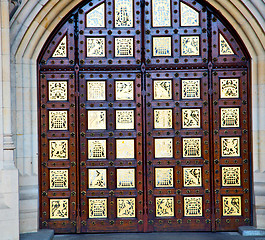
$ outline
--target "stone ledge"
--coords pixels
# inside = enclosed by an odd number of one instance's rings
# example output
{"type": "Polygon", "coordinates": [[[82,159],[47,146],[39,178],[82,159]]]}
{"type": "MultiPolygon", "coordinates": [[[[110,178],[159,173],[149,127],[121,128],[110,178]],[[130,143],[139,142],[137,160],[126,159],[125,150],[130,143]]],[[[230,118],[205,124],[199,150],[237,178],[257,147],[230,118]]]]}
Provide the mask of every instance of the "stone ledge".
{"type": "Polygon", "coordinates": [[[243,236],[265,236],[265,230],[263,229],[258,229],[252,226],[242,226],[238,228],[239,233],[243,236]]]}
{"type": "Polygon", "coordinates": [[[20,240],[53,240],[54,236],[54,230],[48,230],[45,229],[41,230],[37,231],[39,232],[28,233],[20,234],[20,240]]]}

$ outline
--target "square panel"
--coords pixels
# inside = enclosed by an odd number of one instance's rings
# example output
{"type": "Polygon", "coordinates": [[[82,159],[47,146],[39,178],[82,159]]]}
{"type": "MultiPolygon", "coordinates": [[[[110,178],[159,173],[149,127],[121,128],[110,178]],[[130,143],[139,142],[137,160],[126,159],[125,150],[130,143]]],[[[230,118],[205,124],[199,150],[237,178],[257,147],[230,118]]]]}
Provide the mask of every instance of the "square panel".
{"type": "Polygon", "coordinates": [[[88,128],[89,130],[96,129],[100,130],[101,129],[106,129],[106,111],[104,110],[89,110],[88,113],[88,128]]]}
{"type": "Polygon", "coordinates": [[[220,97],[223,98],[239,98],[239,79],[235,78],[237,79],[220,79],[220,97]]]}
{"type": "Polygon", "coordinates": [[[50,81],[48,82],[49,94],[49,101],[67,101],[68,95],[68,86],[67,81],[50,81]]]}
{"type": "Polygon", "coordinates": [[[68,170],[50,170],[50,189],[68,189],[68,170]]]}
{"type": "Polygon", "coordinates": [[[239,108],[221,108],[221,127],[239,127],[239,108]]]}
{"type": "Polygon", "coordinates": [[[67,219],[69,215],[68,199],[50,199],[50,219],[67,219]]]}
{"type": "Polygon", "coordinates": [[[87,44],[87,57],[105,57],[105,39],[104,37],[100,37],[96,38],[94,37],[92,38],[86,38],[87,44]]]}
{"type": "Polygon", "coordinates": [[[199,99],[200,97],[200,80],[182,80],[182,99],[199,99]]]}
{"type": "Polygon", "coordinates": [[[172,99],[172,80],[154,80],[154,98],[155,100],[166,99],[172,99]]]}
{"type": "Polygon", "coordinates": [[[153,37],[153,55],[154,57],[159,56],[171,56],[171,41],[172,43],[171,37],[153,37]]]}
{"type": "Polygon", "coordinates": [[[201,167],[195,167],[191,168],[183,168],[183,179],[184,187],[195,187],[202,186],[202,178],[201,167]]]}
{"type": "Polygon", "coordinates": [[[163,138],[159,139],[155,139],[155,158],[172,158],[173,156],[173,138],[163,138]]]}
{"type": "Polygon", "coordinates": [[[90,198],[89,201],[89,218],[107,218],[107,198],[90,198]]]}
{"type": "Polygon", "coordinates": [[[174,217],[174,197],[156,197],[156,217],[174,217]]]}
{"type": "Polygon", "coordinates": [[[183,138],[183,157],[201,157],[201,138],[183,138]]]}
{"type": "Polygon", "coordinates": [[[116,110],[116,129],[134,129],[134,110],[116,110]]]}
{"type": "Polygon", "coordinates": [[[171,9],[170,4],[171,6],[171,1],[169,0],[152,0],[152,26],[155,27],[170,27],[171,25],[171,9]]]}
{"type": "Polygon", "coordinates": [[[133,168],[129,169],[117,169],[117,188],[135,188],[135,169],[133,168]]]}
{"type": "Polygon", "coordinates": [[[133,27],[133,0],[115,0],[115,27],[133,27]]]}
{"type": "Polygon", "coordinates": [[[134,218],[135,216],[136,211],[135,208],[135,198],[117,198],[117,217],[120,218],[134,218]]]}
{"type": "Polygon", "coordinates": [[[105,81],[87,81],[87,100],[106,100],[106,90],[105,81]]]}
{"type": "Polygon", "coordinates": [[[199,56],[200,54],[200,37],[198,36],[181,36],[181,55],[184,56],[199,56]]]}
{"type": "Polygon", "coordinates": [[[222,186],[240,186],[241,184],[240,171],[240,167],[222,167],[222,186]]]}
{"type": "Polygon", "coordinates": [[[200,109],[182,109],[182,128],[200,128],[201,126],[200,120],[201,116],[200,115],[200,109]]]}
{"type": "Polygon", "coordinates": [[[182,2],[180,2],[181,15],[180,20],[181,18],[181,26],[199,26],[199,12],[198,12],[194,9],[186,4],[182,2]]]}
{"type": "Polygon", "coordinates": [[[106,140],[88,140],[88,159],[106,159],[106,140]]]}
{"type": "Polygon", "coordinates": [[[97,7],[93,9],[86,14],[86,26],[87,28],[98,27],[105,27],[105,3],[102,3],[97,7]]]}
{"type": "Polygon", "coordinates": [[[202,197],[184,197],[184,216],[193,216],[195,217],[204,215],[202,213],[203,210],[202,207],[202,197]]]}
{"type": "Polygon", "coordinates": [[[154,128],[172,128],[172,120],[173,122],[172,115],[172,109],[154,109],[154,128]]]}
{"type": "Polygon", "coordinates": [[[117,139],[116,142],[116,158],[120,158],[131,159],[135,157],[134,150],[134,139],[117,139]]]}
{"type": "Polygon", "coordinates": [[[115,87],[116,95],[115,93],[116,100],[134,100],[134,81],[115,81],[115,87]]]}
{"type": "Polygon", "coordinates": [[[221,138],[221,151],[222,157],[236,157],[240,156],[240,138],[238,137],[225,137],[221,138]]]}
{"type": "Polygon", "coordinates": [[[65,160],[63,159],[68,159],[68,140],[50,140],[49,143],[49,159],[53,160],[56,159],[65,160]]]}
{"type": "Polygon", "coordinates": [[[68,120],[67,111],[49,111],[49,130],[67,130],[68,128],[68,120]]]}
{"type": "Polygon", "coordinates": [[[127,38],[115,38],[115,57],[133,57],[134,55],[134,39],[130,37],[125,37],[127,38]]]}
{"type": "Polygon", "coordinates": [[[223,216],[241,216],[241,196],[223,196],[223,216]]]}
{"type": "Polygon", "coordinates": [[[155,168],[155,186],[158,187],[173,187],[173,168],[155,168]]]}
{"type": "Polygon", "coordinates": [[[102,189],[103,188],[107,188],[107,170],[105,169],[88,169],[88,188],[93,188],[98,189],[98,188],[102,189]]]}

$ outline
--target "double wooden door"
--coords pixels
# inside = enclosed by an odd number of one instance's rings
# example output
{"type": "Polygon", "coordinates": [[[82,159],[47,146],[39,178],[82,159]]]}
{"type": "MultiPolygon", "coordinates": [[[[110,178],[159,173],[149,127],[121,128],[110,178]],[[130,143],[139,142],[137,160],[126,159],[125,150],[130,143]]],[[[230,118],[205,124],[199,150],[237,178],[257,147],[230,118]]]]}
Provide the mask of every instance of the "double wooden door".
{"type": "Polygon", "coordinates": [[[237,230],[238,226],[251,224],[250,189],[251,154],[249,94],[250,89],[247,54],[228,28],[209,7],[195,1],[158,1],[109,0],[105,1],[90,1],[74,9],[50,37],[39,58],[39,135],[40,183],[40,227],[54,229],[57,233],[80,232],[140,232],[163,231],[210,231],[237,230]]]}

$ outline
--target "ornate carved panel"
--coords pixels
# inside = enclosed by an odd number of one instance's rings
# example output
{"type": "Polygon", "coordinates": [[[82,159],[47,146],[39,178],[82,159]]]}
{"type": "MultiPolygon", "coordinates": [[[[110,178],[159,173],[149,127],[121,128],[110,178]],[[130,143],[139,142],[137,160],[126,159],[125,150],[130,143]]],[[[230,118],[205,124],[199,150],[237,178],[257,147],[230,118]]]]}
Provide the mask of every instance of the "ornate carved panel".
{"type": "Polygon", "coordinates": [[[120,218],[134,218],[136,214],[135,207],[135,198],[117,198],[117,217],[120,218]]]}
{"type": "Polygon", "coordinates": [[[87,13],[86,16],[86,27],[89,28],[105,27],[105,3],[103,3],[101,4],[87,13]]]}
{"type": "Polygon", "coordinates": [[[133,14],[134,16],[133,9],[133,0],[115,0],[115,27],[133,27],[133,14]]]}
{"type": "Polygon", "coordinates": [[[220,93],[221,98],[239,98],[239,79],[235,78],[236,79],[220,79],[220,89],[221,95],[220,93]]]}
{"type": "Polygon", "coordinates": [[[115,97],[116,95],[116,100],[134,100],[134,82],[132,81],[115,81],[115,86],[116,92],[115,97]]]}
{"type": "Polygon", "coordinates": [[[241,214],[241,196],[223,196],[223,216],[240,216],[241,214]]]}
{"type": "Polygon", "coordinates": [[[181,16],[181,26],[187,26],[185,27],[194,26],[199,26],[199,13],[195,10],[186,4],[182,2],[180,2],[181,16]]]}
{"type": "Polygon", "coordinates": [[[60,42],[56,48],[52,56],[52,57],[56,58],[58,57],[62,58],[66,58],[67,56],[67,36],[65,35],[60,42]]]}
{"type": "Polygon", "coordinates": [[[126,37],[128,38],[115,38],[115,57],[133,57],[134,55],[134,47],[133,42],[134,42],[133,38],[132,38],[126,37]]]}
{"type": "Polygon", "coordinates": [[[181,36],[181,55],[184,56],[199,56],[200,54],[200,37],[198,36],[181,36]]]}
{"type": "Polygon", "coordinates": [[[49,101],[66,101],[68,97],[68,90],[67,81],[49,81],[49,101]]]}
{"type": "Polygon", "coordinates": [[[241,185],[241,181],[240,172],[241,168],[239,167],[222,167],[222,186],[239,186],[241,185]]]}
{"type": "Polygon", "coordinates": [[[88,169],[88,188],[98,188],[102,189],[103,188],[107,188],[107,170],[105,169],[88,169]]]}
{"type": "Polygon", "coordinates": [[[154,112],[154,128],[172,128],[172,121],[173,123],[172,114],[172,109],[155,109],[154,112]]]}
{"type": "Polygon", "coordinates": [[[173,168],[155,168],[155,186],[158,187],[173,187],[173,168]]]}
{"type": "Polygon", "coordinates": [[[154,99],[160,100],[161,99],[172,99],[172,80],[154,80],[154,99]]]}
{"type": "Polygon", "coordinates": [[[88,159],[105,159],[106,157],[106,140],[88,140],[88,159]]]}
{"type": "Polygon", "coordinates": [[[183,138],[183,157],[201,157],[201,139],[199,138],[183,138]]]}
{"type": "Polygon", "coordinates": [[[184,180],[183,178],[184,186],[185,187],[195,187],[202,186],[202,176],[201,167],[194,167],[192,168],[183,168],[183,172],[184,180]]]}
{"type": "Polygon", "coordinates": [[[88,116],[88,128],[89,130],[96,129],[106,129],[106,111],[104,110],[98,110],[94,111],[90,110],[87,112],[88,116]]]}
{"type": "Polygon", "coordinates": [[[89,201],[89,218],[107,218],[107,199],[105,198],[90,198],[89,201]]]}
{"type": "Polygon", "coordinates": [[[68,204],[68,199],[50,199],[50,219],[67,219],[69,215],[68,204]]]}
{"type": "Polygon", "coordinates": [[[231,47],[227,41],[221,33],[219,33],[219,47],[220,55],[234,55],[234,53],[231,47]]]}
{"type": "Polygon", "coordinates": [[[221,139],[221,145],[222,153],[222,157],[235,157],[240,156],[240,138],[238,137],[224,137],[222,138],[221,139]]]}
{"type": "Polygon", "coordinates": [[[182,99],[199,99],[200,97],[200,80],[182,80],[182,99]]]}
{"type": "Polygon", "coordinates": [[[68,120],[67,111],[49,111],[49,130],[67,130],[68,128],[68,120]]]}
{"type": "Polygon", "coordinates": [[[170,8],[171,1],[169,0],[152,0],[152,23],[153,27],[170,27],[171,25],[171,6],[170,8]]]}
{"type": "Polygon", "coordinates": [[[50,140],[49,143],[49,159],[68,159],[68,140],[50,140]]]}
{"type": "Polygon", "coordinates": [[[155,139],[155,158],[172,158],[173,156],[173,139],[171,138],[162,138],[160,139],[155,139]]]}
{"type": "Polygon", "coordinates": [[[117,188],[135,188],[135,169],[131,168],[132,169],[117,169],[117,188]]]}
{"type": "Polygon", "coordinates": [[[201,119],[200,113],[200,109],[182,109],[182,127],[185,128],[200,128],[200,117],[201,119]]]}
{"type": "Polygon", "coordinates": [[[105,81],[87,81],[87,100],[104,100],[106,99],[105,86],[105,81]]]}
{"type": "Polygon", "coordinates": [[[116,129],[134,129],[134,110],[116,110],[116,129]]]}
{"type": "Polygon", "coordinates": [[[105,38],[100,37],[96,38],[94,37],[92,38],[87,38],[87,57],[105,57],[105,38]]]}
{"type": "Polygon", "coordinates": [[[171,56],[171,37],[153,37],[153,56],[157,57],[162,56],[171,56]]]}
{"type": "Polygon", "coordinates": [[[120,140],[116,140],[116,158],[123,158],[128,159],[133,158],[135,157],[134,150],[134,139],[118,139],[120,140]]]}
{"type": "Polygon", "coordinates": [[[202,197],[184,197],[184,216],[191,216],[198,217],[203,215],[202,201],[202,197]]]}
{"type": "Polygon", "coordinates": [[[239,127],[239,108],[221,108],[221,127],[239,127]]]}
{"type": "Polygon", "coordinates": [[[157,197],[156,200],[156,217],[173,217],[174,215],[174,197],[157,197]]]}
{"type": "Polygon", "coordinates": [[[50,189],[68,189],[68,170],[50,170],[50,189]]]}

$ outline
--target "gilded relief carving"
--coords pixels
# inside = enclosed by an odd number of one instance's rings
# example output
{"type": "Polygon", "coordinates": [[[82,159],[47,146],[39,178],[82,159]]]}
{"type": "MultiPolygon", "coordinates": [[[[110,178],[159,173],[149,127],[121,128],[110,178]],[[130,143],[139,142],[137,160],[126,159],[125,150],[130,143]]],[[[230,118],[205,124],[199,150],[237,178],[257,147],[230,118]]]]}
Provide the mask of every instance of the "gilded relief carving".
{"type": "Polygon", "coordinates": [[[221,108],[221,127],[239,127],[239,108],[221,108]]]}
{"type": "Polygon", "coordinates": [[[174,215],[174,197],[156,197],[156,217],[173,217],[174,215]]]}
{"type": "Polygon", "coordinates": [[[171,138],[162,138],[160,139],[155,139],[155,158],[172,158],[173,156],[173,139],[171,138]]]}
{"type": "Polygon", "coordinates": [[[105,169],[88,169],[88,188],[107,188],[107,170],[105,169]]]}
{"type": "Polygon", "coordinates": [[[68,218],[68,199],[50,199],[50,219],[64,219],[68,218]]]}
{"type": "Polygon", "coordinates": [[[240,156],[240,138],[238,137],[224,137],[222,138],[221,139],[221,145],[222,153],[222,157],[235,157],[240,156]]]}
{"type": "Polygon", "coordinates": [[[55,50],[52,56],[53,57],[58,58],[56,57],[61,57],[63,58],[67,57],[67,36],[65,35],[55,50]]]}
{"type": "Polygon", "coordinates": [[[133,27],[133,0],[115,0],[115,27],[133,27]]]}
{"type": "Polygon", "coordinates": [[[49,130],[67,130],[68,128],[68,124],[67,119],[68,119],[67,115],[67,111],[49,111],[49,130]]]}
{"type": "Polygon", "coordinates": [[[171,37],[153,37],[153,56],[171,56],[171,37]]]}
{"type": "Polygon", "coordinates": [[[223,196],[223,216],[241,216],[241,196],[223,196]]]}
{"type": "Polygon", "coordinates": [[[173,187],[173,168],[156,168],[155,171],[155,186],[158,187],[173,187]]]}
{"type": "Polygon", "coordinates": [[[105,91],[106,87],[105,86],[105,81],[87,81],[87,100],[106,100],[106,96],[105,91]]]}
{"type": "Polygon", "coordinates": [[[50,189],[68,189],[68,170],[50,170],[50,189]]]}
{"type": "Polygon", "coordinates": [[[222,167],[222,186],[239,186],[241,185],[240,172],[240,167],[222,167]]]}
{"type": "Polygon", "coordinates": [[[200,37],[198,36],[181,36],[181,55],[184,56],[196,56],[200,55],[200,37]]]}
{"type": "Polygon", "coordinates": [[[88,112],[88,129],[106,129],[106,111],[104,110],[98,110],[94,111],[90,110],[88,112]]]}
{"type": "Polygon", "coordinates": [[[49,143],[49,159],[53,160],[55,159],[59,159],[63,160],[64,159],[68,159],[68,140],[50,140],[49,143]]]}
{"type": "Polygon", "coordinates": [[[185,128],[200,128],[200,109],[182,109],[182,127],[185,128]]]}
{"type": "Polygon", "coordinates": [[[97,198],[99,199],[94,198],[90,198],[89,201],[89,218],[107,218],[107,198],[97,198]]]}
{"type": "Polygon", "coordinates": [[[199,26],[199,13],[195,10],[186,4],[182,2],[180,2],[181,10],[181,26],[199,26]]]}
{"type": "Polygon", "coordinates": [[[201,139],[199,138],[183,138],[183,157],[201,157],[201,139]]]}
{"type": "Polygon", "coordinates": [[[220,79],[220,86],[221,98],[239,98],[239,79],[220,79]]]}
{"type": "Polygon", "coordinates": [[[219,33],[219,45],[220,55],[233,55],[234,53],[230,45],[221,33],[219,33]]]}
{"type": "Polygon", "coordinates": [[[135,198],[117,198],[117,217],[120,218],[131,218],[135,217],[135,198]]]}
{"type": "Polygon", "coordinates": [[[154,80],[154,99],[172,99],[172,80],[154,80]]]}
{"type": "Polygon", "coordinates": [[[96,27],[105,27],[105,3],[102,3],[97,7],[92,10],[86,14],[86,26],[87,28],[96,27]]]}
{"type": "Polygon", "coordinates": [[[184,197],[184,216],[193,216],[197,217],[198,216],[202,216],[202,197],[184,197]]]}
{"type": "Polygon", "coordinates": [[[105,57],[105,38],[103,37],[99,38],[87,38],[87,57],[105,57]]]}
{"type": "Polygon", "coordinates": [[[133,39],[134,38],[128,37],[124,38],[115,38],[115,57],[132,57],[134,56],[134,52],[133,39]]]}
{"type": "Polygon", "coordinates": [[[67,81],[50,81],[48,82],[49,86],[49,101],[66,101],[67,99],[68,94],[67,87],[67,81]]]}
{"type": "Polygon", "coordinates": [[[154,128],[172,128],[172,109],[155,109],[154,112],[154,128]]]}
{"type": "Polygon", "coordinates": [[[196,99],[200,98],[200,80],[182,80],[182,99],[196,99]]]}
{"type": "Polygon", "coordinates": [[[152,23],[153,27],[167,27],[171,26],[171,6],[170,8],[171,1],[169,0],[152,0],[152,23]]]}
{"type": "Polygon", "coordinates": [[[117,139],[116,142],[116,158],[121,158],[130,159],[135,157],[134,154],[134,139],[117,139]]]}
{"type": "Polygon", "coordinates": [[[133,88],[134,82],[132,81],[117,81],[115,82],[116,90],[116,100],[133,100],[134,98],[134,86],[133,88]]]}
{"type": "Polygon", "coordinates": [[[88,140],[88,159],[106,159],[106,140],[88,140]]]}
{"type": "Polygon", "coordinates": [[[201,167],[195,167],[191,168],[183,168],[184,187],[193,187],[202,186],[202,180],[201,171],[201,167]]]}
{"type": "Polygon", "coordinates": [[[116,129],[134,129],[134,110],[116,110],[116,129]]]}
{"type": "Polygon", "coordinates": [[[135,169],[131,168],[132,169],[117,169],[117,188],[135,188],[135,169]]]}

